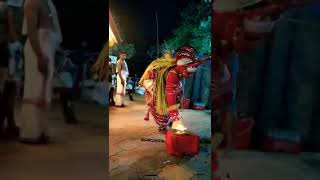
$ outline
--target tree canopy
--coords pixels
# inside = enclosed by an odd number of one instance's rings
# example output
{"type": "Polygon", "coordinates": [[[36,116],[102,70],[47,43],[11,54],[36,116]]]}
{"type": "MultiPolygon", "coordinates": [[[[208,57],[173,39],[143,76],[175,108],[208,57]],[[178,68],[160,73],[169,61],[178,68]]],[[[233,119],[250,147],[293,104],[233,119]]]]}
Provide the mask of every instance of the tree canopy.
{"type": "MultiPolygon", "coordinates": [[[[122,51],[126,52],[127,58],[127,59],[131,59],[135,54],[136,53],[135,49],[135,45],[131,43],[125,42],[121,42],[123,43],[116,44],[111,48],[109,50],[109,54],[112,55],[116,56],[118,55],[120,51],[122,51]]],[[[118,28],[120,35],[122,39],[126,39],[126,38],[125,34],[121,31],[121,24],[119,22],[118,17],[113,14],[113,17],[115,21],[116,27],[118,28]]]]}
{"type": "MultiPolygon", "coordinates": [[[[180,15],[180,20],[181,22],[177,28],[173,32],[173,37],[164,41],[160,46],[160,53],[167,49],[176,50],[180,47],[184,45],[190,45],[194,47],[197,52],[201,54],[207,54],[211,52],[211,4],[203,1],[191,1],[183,10],[180,15]]],[[[157,46],[153,44],[149,49],[147,53],[150,58],[157,58],[157,46]]]]}
{"type": "Polygon", "coordinates": [[[131,43],[122,42],[124,43],[115,44],[111,49],[110,47],[109,53],[110,55],[114,55],[117,56],[119,52],[124,51],[126,53],[127,59],[131,59],[135,54],[135,48],[134,44],[129,44],[131,43]]]}

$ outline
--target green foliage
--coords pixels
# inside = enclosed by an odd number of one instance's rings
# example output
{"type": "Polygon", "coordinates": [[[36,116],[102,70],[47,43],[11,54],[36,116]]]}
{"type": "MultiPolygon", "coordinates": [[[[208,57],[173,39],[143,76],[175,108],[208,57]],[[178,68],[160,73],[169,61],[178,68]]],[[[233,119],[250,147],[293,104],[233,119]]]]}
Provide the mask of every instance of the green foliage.
{"type": "Polygon", "coordinates": [[[190,39],[190,45],[194,47],[199,53],[210,53],[211,51],[211,17],[208,17],[207,19],[200,22],[200,24],[199,28],[195,28],[194,31],[193,37],[194,38],[190,39]]]}
{"type": "Polygon", "coordinates": [[[118,44],[114,45],[111,49],[110,47],[109,53],[112,55],[118,56],[116,55],[118,55],[120,51],[122,51],[126,52],[127,58],[127,59],[131,59],[135,54],[135,48],[134,44],[126,43],[120,43],[122,44],[118,44]]]}
{"type": "MultiPolygon", "coordinates": [[[[162,52],[166,49],[176,50],[180,47],[184,45],[190,45],[194,47],[197,52],[202,54],[211,52],[211,4],[203,1],[200,2],[196,1],[191,1],[185,9],[181,12],[180,17],[181,21],[180,25],[175,29],[173,33],[173,37],[165,41],[160,47],[160,52],[162,52]]],[[[148,54],[150,58],[156,58],[157,54],[157,50],[156,46],[151,46],[149,50],[148,49],[148,54]]]]}
{"type": "Polygon", "coordinates": [[[157,47],[155,46],[151,46],[147,51],[148,56],[152,59],[155,59],[157,56],[157,47]]]}
{"type": "MultiPolygon", "coordinates": [[[[136,53],[134,44],[132,44],[125,42],[121,42],[123,43],[116,44],[111,48],[109,50],[109,54],[116,56],[118,56],[119,52],[122,51],[126,52],[127,58],[127,59],[131,59],[135,54],[136,53]]],[[[118,20],[118,17],[113,14],[113,16],[117,29],[119,32],[122,39],[126,39],[126,37],[124,33],[122,33],[121,28],[120,20],[118,20]]]]}

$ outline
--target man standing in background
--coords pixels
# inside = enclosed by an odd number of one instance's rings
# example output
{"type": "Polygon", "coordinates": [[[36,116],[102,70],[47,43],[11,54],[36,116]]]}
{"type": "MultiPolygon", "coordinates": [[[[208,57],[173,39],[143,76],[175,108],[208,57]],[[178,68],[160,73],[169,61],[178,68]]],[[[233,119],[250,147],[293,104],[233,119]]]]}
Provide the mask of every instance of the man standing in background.
{"type": "Polygon", "coordinates": [[[71,61],[67,56],[65,51],[61,48],[57,51],[56,58],[56,66],[54,82],[54,90],[59,93],[60,98],[60,102],[62,106],[62,110],[65,122],[68,124],[77,124],[78,120],[75,114],[74,105],[72,101],[73,101],[73,80],[72,73],[75,69],[74,65],[71,61]]]}
{"type": "Polygon", "coordinates": [[[114,75],[115,77],[115,71],[114,64],[112,64],[110,57],[109,60],[109,65],[108,69],[109,68],[108,72],[109,84],[109,104],[110,106],[114,106],[115,105],[114,96],[115,84],[115,80],[114,75]]]}
{"type": "Polygon", "coordinates": [[[125,107],[125,100],[124,100],[126,92],[127,78],[129,76],[129,72],[127,64],[125,60],[126,59],[126,55],[125,52],[120,52],[119,55],[119,59],[117,62],[116,68],[117,78],[117,83],[116,92],[115,103],[116,107],[125,107]]]}
{"type": "Polygon", "coordinates": [[[23,34],[27,35],[27,39],[24,50],[25,62],[25,81],[23,102],[22,111],[22,124],[20,136],[22,143],[33,144],[46,144],[49,142],[48,129],[48,111],[51,103],[52,87],[54,68],[55,53],[59,45],[62,41],[62,37],[57,13],[54,5],[51,0],[26,0],[24,6],[24,15],[23,34]]]}

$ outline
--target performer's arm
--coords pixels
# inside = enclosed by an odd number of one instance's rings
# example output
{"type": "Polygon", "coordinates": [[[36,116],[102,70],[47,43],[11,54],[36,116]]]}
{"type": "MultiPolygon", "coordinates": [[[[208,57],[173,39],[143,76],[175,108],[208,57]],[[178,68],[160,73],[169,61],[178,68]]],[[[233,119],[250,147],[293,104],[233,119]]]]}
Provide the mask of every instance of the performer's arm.
{"type": "Polygon", "coordinates": [[[38,57],[42,57],[43,56],[39,41],[38,30],[39,17],[40,5],[40,1],[38,0],[34,0],[30,1],[26,1],[26,4],[24,9],[27,22],[27,28],[28,34],[27,34],[30,41],[30,43],[33,49],[38,57]]]}
{"type": "Polygon", "coordinates": [[[180,105],[180,102],[177,102],[177,96],[178,94],[176,86],[179,85],[180,81],[175,71],[170,71],[167,76],[166,79],[166,95],[168,106],[169,115],[171,119],[173,122],[179,120],[179,114],[178,110],[180,105]]]}

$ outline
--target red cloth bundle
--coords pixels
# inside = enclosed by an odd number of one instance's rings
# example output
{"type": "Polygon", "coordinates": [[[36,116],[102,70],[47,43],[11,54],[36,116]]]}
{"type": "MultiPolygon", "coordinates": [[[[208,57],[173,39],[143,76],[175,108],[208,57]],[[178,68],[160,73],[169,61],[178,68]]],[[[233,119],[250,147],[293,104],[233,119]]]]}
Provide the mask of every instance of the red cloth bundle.
{"type": "Polygon", "coordinates": [[[190,99],[184,99],[183,102],[183,109],[189,109],[190,107],[190,99]]]}
{"type": "Polygon", "coordinates": [[[166,137],[166,149],[167,153],[171,155],[180,157],[184,155],[197,155],[199,152],[200,139],[199,136],[195,135],[178,134],[174,134],[171,130],[167,130],[166,137]]]}

